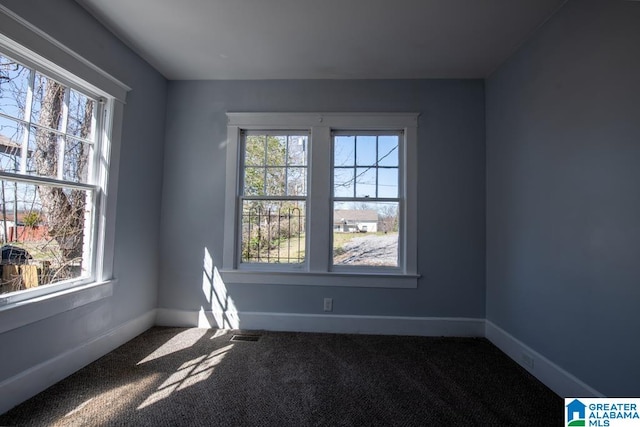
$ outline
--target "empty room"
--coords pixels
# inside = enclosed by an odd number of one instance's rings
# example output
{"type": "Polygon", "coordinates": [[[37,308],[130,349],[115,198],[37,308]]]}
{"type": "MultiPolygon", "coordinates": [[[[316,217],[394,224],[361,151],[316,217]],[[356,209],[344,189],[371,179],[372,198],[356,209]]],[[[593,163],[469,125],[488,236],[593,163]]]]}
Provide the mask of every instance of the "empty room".
{"type": "Polygon", "coordinates": [[[109,0],[0,0],[0,425],[564,425],[582,413],[571,425],[608,425],[565,402],[564,398],[640,398],[640,1],[630,0],[299,0],[109,0]]]}

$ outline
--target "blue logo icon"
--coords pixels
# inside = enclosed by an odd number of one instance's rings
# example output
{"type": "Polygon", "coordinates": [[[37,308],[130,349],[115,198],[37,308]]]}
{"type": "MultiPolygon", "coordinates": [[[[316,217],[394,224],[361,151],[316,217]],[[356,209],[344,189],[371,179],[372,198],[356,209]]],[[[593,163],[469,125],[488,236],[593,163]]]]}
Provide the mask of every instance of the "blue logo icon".
{"type": "Polygon", "coordinates": [[[567,405],[567,418],[568,424],[566,425],[572,427],[577,426],[585,426],[585,413],[586,405],[579,400],[575,398],[572,402],[567,405]]]}

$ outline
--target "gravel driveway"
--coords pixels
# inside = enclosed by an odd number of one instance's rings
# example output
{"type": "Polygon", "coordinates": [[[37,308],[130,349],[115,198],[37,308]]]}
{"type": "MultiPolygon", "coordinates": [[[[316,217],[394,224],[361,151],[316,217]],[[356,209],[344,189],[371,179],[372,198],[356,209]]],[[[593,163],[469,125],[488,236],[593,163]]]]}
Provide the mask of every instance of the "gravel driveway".
{"type": "Polygon", "coordinates": [[[352,265],[397,266],[398,254],[398,234],[394,233],[384,235],[368,234],[361,237],[357,236],[345,243],[342,249],[345,252],[334,258],[334,264],[339,265],[352,265]]]}

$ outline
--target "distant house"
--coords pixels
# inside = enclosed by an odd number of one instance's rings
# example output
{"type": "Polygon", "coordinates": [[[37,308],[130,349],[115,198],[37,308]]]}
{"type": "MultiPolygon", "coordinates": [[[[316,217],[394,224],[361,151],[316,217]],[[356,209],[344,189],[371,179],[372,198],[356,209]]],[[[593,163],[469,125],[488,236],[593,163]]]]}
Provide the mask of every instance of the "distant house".
{"type": "Polygon", "coordinates": [[[352,232],[377,232],[378,228],[378,213],[374,210],[334,210],[334,231],[347,233],[352,232]]]}
{"type": "Polygon", "coordinates": [[[17,224],[13,214],[14,213],[7,213],[6,218],[0,211],[0,241],[7,242],[12,242],[16,241],[27,242],[39,241],[48,238],[48,228],[45,224],[39,223],[32,226],[26,226],[24,222],[25,218],[30,213],[26,212],[18,212],[17,219],[17,224]]]}
{"type": "MultiPolygon", "coordinates": [[[[21,154],[22,144],[15,141],[3,135],[0,135],[0,156],[0,163],[4,171],[9,171],[14,170],[18,166],[21,154]]],[[[30,157],[33,151],[28,149],[27,156],[30,157]]]]}
{"type": "Polygon", "coordinates": [[[22,145],[18,143],[3,135],[0,135],[0,153],[9,154],[7,155],[20,157],[21,146],[22,145]]]}

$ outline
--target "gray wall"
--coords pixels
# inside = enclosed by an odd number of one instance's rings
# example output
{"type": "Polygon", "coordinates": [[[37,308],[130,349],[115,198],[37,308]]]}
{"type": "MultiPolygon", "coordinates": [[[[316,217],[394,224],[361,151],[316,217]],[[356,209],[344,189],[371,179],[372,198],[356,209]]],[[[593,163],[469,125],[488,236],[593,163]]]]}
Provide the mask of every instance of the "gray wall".
{"type": "Polygon", "coordinates": [[[163,154],[163,140],[166,92],[166,80],[109,33],[72,0],[2,0],[1,3],[132,88],[125,105],[120,165],[118,203],[116,225],[114,274],[119,281],[112,297],[88,305],[0,335],[0,382],[28,368],[63,353],[155,308],[157,304],[159,225],[163,154]]]}
{"type": "Polygon", "coordinates": [[[537,35],[487,81],[487,318],[589,385],[605,395],[640,395],[640,343],[638,332],[640,318],[640,2],[580,0],[567,3],[537,35]]]}
{"type": "Polygon", "coordinates": [[[419,130],[419,225],[416,231],[419,235],[418,268],[422,276],[417,289],[388,289],[226,284],[239,311],[298,313],[322,313],[322,297],[333,297],[335,314],[485,317],[484,261],[485,239],[484,85],[481,80],[383,81],[308,81],[211,81],[169,82],[163,193],[161,271],[158,307],[185,310],[198,310],[206,305],[202,288],[204,247],[209,250],[217,266],[221,265],[224,228],[225,149],[220,146],[226,139],[226,112],[354,112],[420,112],[419,130]]]}

